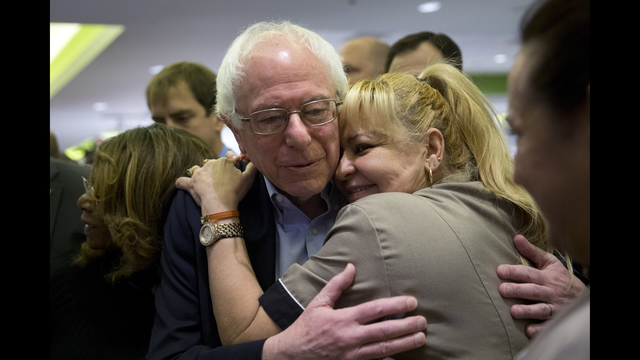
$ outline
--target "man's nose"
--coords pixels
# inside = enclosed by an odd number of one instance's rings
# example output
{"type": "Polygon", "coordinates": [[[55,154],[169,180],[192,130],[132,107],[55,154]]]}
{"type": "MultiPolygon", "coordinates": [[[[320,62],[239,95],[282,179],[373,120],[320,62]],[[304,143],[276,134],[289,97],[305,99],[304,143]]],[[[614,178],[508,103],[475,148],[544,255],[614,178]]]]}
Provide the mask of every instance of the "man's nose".
{"type": "Polygon", "coordinates": [[[310,143],[312,138],[309,132],[309,128],[302,120],[299,113],[295,113],[288,115],[290,116],[289,121],[285,130],[284,129],[285,137],[285,144],[290,147],[298,149],[305,149],[310,143]]]}

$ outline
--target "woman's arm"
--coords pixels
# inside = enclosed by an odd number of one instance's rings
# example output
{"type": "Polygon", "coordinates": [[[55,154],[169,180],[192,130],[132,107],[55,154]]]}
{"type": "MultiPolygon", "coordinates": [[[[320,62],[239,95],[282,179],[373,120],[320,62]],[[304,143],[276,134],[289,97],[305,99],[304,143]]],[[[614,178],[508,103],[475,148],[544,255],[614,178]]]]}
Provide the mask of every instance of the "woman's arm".
{"type": "MultiPolygon", "coordinates": [[[[263,292],[259,285],[250,262],[243,237],[221,239],[207,247],[207,254],[209,274],[209,284],[213,308],[222,344],[233,344],[265,338],[279,333],[281,329],[272,321],[259,304],[259,299],[263,292]]],[[[215,222],[221,223],[238,222],[238,217],[219,220],[215,222]]]]}
{"type": "MultiPolygon", "coordinates": [[[[206,248],[208,262],[209,284],[213,308],[220,337],[223,344],[232,344],[265,338],[278,333],[282,330],[275,324],[259,305],[259,298],[263,293],[251,265],[243,237],[221,239],[206,248]]],[[[181,178],[176,181],[177,187],[189,191],[202,210],[202,216],[226,211],[237,210],[239,203],[251,186],[257,171],[250,162],[243,173],[235,167],[235,160],[222,158],[217,160],[209,160],[202,168],[194,166],[191,178],[181,178]]],[[[221,224],[239,222],[238,216],[214,220],[213,223],[221,224]]]]}

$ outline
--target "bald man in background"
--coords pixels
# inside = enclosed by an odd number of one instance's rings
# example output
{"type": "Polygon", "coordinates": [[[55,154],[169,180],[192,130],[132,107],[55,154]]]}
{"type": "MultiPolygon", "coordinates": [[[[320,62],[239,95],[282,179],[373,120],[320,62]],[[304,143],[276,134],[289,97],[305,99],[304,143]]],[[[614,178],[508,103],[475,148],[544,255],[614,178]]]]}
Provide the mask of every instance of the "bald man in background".
{"type": "Polygon", "coordinates": [[[374,78],[385,73],[385,62],[390,46],[379,39],[374,37],[360,37],[349,40],[343,45],[339,51],[339,55],[343,58],[343,63],[349,86],[363,79],[374,78]]]}

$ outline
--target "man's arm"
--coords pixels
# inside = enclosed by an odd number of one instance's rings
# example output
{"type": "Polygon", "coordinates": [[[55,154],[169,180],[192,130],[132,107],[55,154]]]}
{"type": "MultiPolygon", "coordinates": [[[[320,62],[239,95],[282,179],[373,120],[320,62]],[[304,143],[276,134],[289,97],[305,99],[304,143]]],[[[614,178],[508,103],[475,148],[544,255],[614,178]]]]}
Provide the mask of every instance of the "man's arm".
{"type": "Polygon", "coordinates": [[[311,302],[299,318],[284,331],[270,338],[265,342],[262,356],[263,360],[280,359],[299,359],[303,360],[320,359],[374,359],[386,357],[397,353],[410,350],[424,345],[425,341],[426,318],[417,316],[395,320],[389,320],[369,324],[369,322],[387,315],[412,311],[418,306],[415,297],[403,296],[375,300],[349,308],[334,310],[333,305],[340,295],[352,282],[355,274],[355,267],[349,263],[344,271],[333,277],[311,302]]]}
{"type": "Polygon", "coordinates": [[[162,273],[160,285],[156,293],[156,317],[152,333],[147,360],[166,359],[260,359],[265,339],[231,346],[221,346],[211,308],[208,293],[208,280],[206,276],[206,253],[195,250],[202,247],[195,237],[200,227],[200,209],[187,192],[178,191],[171,205],[165,227],[165,236],[161,258],[162,273]]]}
{"type": "MultiPolygon", "coordinates": [[[[510,310],[513,317],[519,319],[531,319],[546,320],[550,318],[550,313],[554,314],[582,293],[587,287],[576,277],[572,277],[570,272],[565,267],[555,256],[536,247],[528,241],[521,235],[515,235],[514,244],[519,252],[534,263],[537,268],[520,265],[499,265],[497,272],[501,279],[515,281],[519,283],[502,283],[499,288],[500,294],[506,298],[518,298],[538,302],[530,305],[513,305],[510,310]]],[[[546,323],[545,322],[528,325],[525,332],[530,338],[535,336],[546,323]]]]}

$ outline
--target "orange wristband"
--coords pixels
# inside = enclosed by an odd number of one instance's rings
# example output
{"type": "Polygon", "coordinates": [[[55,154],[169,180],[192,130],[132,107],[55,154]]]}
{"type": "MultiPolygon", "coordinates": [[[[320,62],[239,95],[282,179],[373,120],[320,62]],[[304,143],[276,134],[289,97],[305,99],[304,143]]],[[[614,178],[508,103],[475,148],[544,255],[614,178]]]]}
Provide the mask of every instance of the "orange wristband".
{"type": "Polygon", "coordinates": [[[239,211],[236,210],[232,211],[226,211],[218,213],[206,215],[201,216],[201,224],[205,224],[205,223],[218,219],[232,217],[239,217],[239,211]]]}

